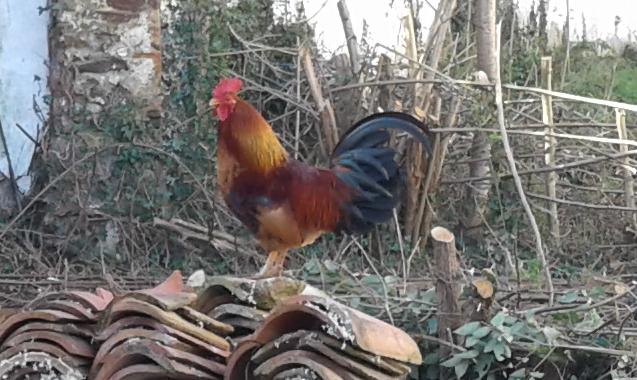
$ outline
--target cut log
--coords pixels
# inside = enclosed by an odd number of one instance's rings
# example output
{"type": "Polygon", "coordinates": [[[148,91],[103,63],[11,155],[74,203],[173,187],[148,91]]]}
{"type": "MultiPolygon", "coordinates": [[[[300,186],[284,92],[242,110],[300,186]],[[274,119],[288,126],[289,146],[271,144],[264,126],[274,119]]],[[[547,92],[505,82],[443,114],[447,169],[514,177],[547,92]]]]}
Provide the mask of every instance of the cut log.
{"type": "MultiPolygon", "coordinates": [[[[435,265],[436,291],[438,302],[438,332],[439,338],[454,343],[452,332],[462,324],[462,316],[459,300],[462,276],[455,246],[455,240],[454,236],[450,231],[443,227],[434,227],[431,232],[435,265]]],[[[440,358],[445,358],[450,352],[449,346],[440,346],[440,358]]]]}

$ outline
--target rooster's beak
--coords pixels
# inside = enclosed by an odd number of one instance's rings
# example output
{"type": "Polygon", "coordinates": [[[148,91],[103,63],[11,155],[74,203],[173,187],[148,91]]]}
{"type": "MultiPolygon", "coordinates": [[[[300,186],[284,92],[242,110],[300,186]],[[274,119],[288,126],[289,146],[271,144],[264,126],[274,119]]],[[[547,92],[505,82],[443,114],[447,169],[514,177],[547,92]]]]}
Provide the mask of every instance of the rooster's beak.
{"type": "Polygon", "coordinates": [[[219,101],[213,98],[213,99],[210,100],[210,105],[213,110],[217,108],[219,105],[219,101]]]}

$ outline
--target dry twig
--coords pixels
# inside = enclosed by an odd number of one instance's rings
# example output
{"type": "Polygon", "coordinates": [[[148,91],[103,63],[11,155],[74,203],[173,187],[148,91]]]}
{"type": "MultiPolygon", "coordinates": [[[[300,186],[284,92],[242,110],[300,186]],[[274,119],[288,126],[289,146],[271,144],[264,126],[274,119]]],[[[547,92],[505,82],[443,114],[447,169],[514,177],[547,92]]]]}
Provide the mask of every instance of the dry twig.
{"type": "Polygon", "coordinates": [[[526,198],[521,180],[518,172],[509,141],[505,124],[502,94],[500,62],[500,39],[501,23],[498,22],[496,36],[497,41],[496,45],[497,67],[495,81],[495,98],[497,109],[497,116],[504,149],[507,156],[507,160],[523,207],[526,213],[533,230],[535,237],[537,255],[543,270],[548,289],[550,293],[549,304],[552,305],[554,301],[554,289],[549,266],[544,251],[541,234],[533,213],[526,198]]]}

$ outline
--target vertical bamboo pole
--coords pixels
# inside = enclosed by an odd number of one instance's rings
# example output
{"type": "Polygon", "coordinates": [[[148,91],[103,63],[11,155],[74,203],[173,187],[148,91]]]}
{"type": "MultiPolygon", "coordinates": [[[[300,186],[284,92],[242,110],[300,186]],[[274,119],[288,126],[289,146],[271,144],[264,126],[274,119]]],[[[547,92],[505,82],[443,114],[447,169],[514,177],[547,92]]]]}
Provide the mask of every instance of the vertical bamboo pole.
{"type": "Polygon", "coordinates": [[[565,84],[565,80],[567,75],[569,71],[570,57],[570,5],[569,0],[566,0],[566,11],[565,30],[564,35],[565,49],[565,57],[562,72],[561,79],[560,90],[563,91],[565,84]]]}
{"type": "MultiPolygon", "coordinates": [[[[634,185],[633,170],[630,164],[630,160],[629,156],[625,156],[623,160],[624,192],[627,207],[635,208],[634,185]]],[[[616,116],[616,122],[618,133],[618,138],[622,140],[628,140],[626,124],[626,114],[625,110],[615,108],[616,116]]],[[[637,234],[637,213],[632,212],[631,214],[631,227],[637,234]]],[[[620,152],[625,154],[628,150],[628,145],[624,144],[620,144],[620,152]]]]}
{"type": "Polygon", "coordinates": [[[348,8],[345,0],[339,0],[337,4],[338,9],[343,26],[344,31],[350,58],[350,63],[353,76],[355,77],[360,74],[361,68],[358,43],[353,28],[348,8]]]}
{"type": "MultiPolygon", "coordinates": [[[[551,168],[555,166],[555,159],[557,140],[553,135],[554,133],[554,124],[552,104],[552,97],[549,95],[542,95],[541,99],[542,103],[542,120],[545,127],[545,142],[544,146],[545,154],[545,165],[551,168]]],[[[557,205],[557,202],[549,202],[548,207],[550,214],[550,226],[553,239],[558,250],[561,248],[560,229],[557,205]]],[[[541,58],[541,71],[542,87],[548,90],[552,90],[552,57],[546,56],[541,58]]],[[[546,174],[546,185],[547,195],[552,199],[556,199],[556,192],[557,174],[554,170],[546,174]]]]}
{"type": "MultiPolygon", "coordinates": [[[[420,58],[420,62],[425,63],[432,68],[437,69],[444,50],[445,42],[451,23],[450,21],[456,7],[457,0],[440,0],[430,31],[427,43],[424,50],[429,53],[420,58]]],[[[417,210],[424,209],[428,201],[427,189],[421,180],[427,180],[421,172],[425,169],[431,170],[432,156],[428,161],[424,161],[422,155],[422,147],[417,143],[412,151],[408,152],[408,158],[411,163],[419,160],[419,171],[418,186],[413,194],[412,203],[407,197],[405,219],[405,231],[410,235],[412,244],[418,240],[423,220],[418,218],[417,210]]],[[[418,91],[420,97],[416,96],[415,103],[418,107],[414,107],[414,111],[422,120],[425,116],[431,120],[430,107],[433,99],[432,84],[424,84],[418,91]]],[[[435,70],[430,70],[425,73],[420,69],[418,78],[433,79],[435,75],[435,70]]]]}
{"type": "MultiPolygon", "coordinates": [[[[298,51],[296,59],[297,72],[296,73],[296,101],[299,102],[301,101],[301,65],[302,53],[301,48],[300,39],[297,35],[296,39],[296,43],[298,51]]],[[[294,151],[293,155],[294,159],[299,159],[300,129],[300,109],[298,106],[295,115],[295,130],[294,151]]]]}

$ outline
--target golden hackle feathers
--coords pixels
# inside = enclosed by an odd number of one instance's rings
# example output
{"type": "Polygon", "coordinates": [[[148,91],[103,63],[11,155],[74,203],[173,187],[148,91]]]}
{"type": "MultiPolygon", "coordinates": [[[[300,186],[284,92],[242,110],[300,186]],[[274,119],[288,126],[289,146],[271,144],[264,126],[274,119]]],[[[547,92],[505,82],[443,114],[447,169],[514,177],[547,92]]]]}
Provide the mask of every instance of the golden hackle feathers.
{"type": "Polygon", "coordinates": [[[273,169],[283,165],[287,160],[288,155],[270,126],[264,118],[249,104],[237,98],[235,109],[231,116],[225,121],[221,123],[220,135],[231,154],[235,156],[242,169],[259,174],[267,174],[273,169]]]}

